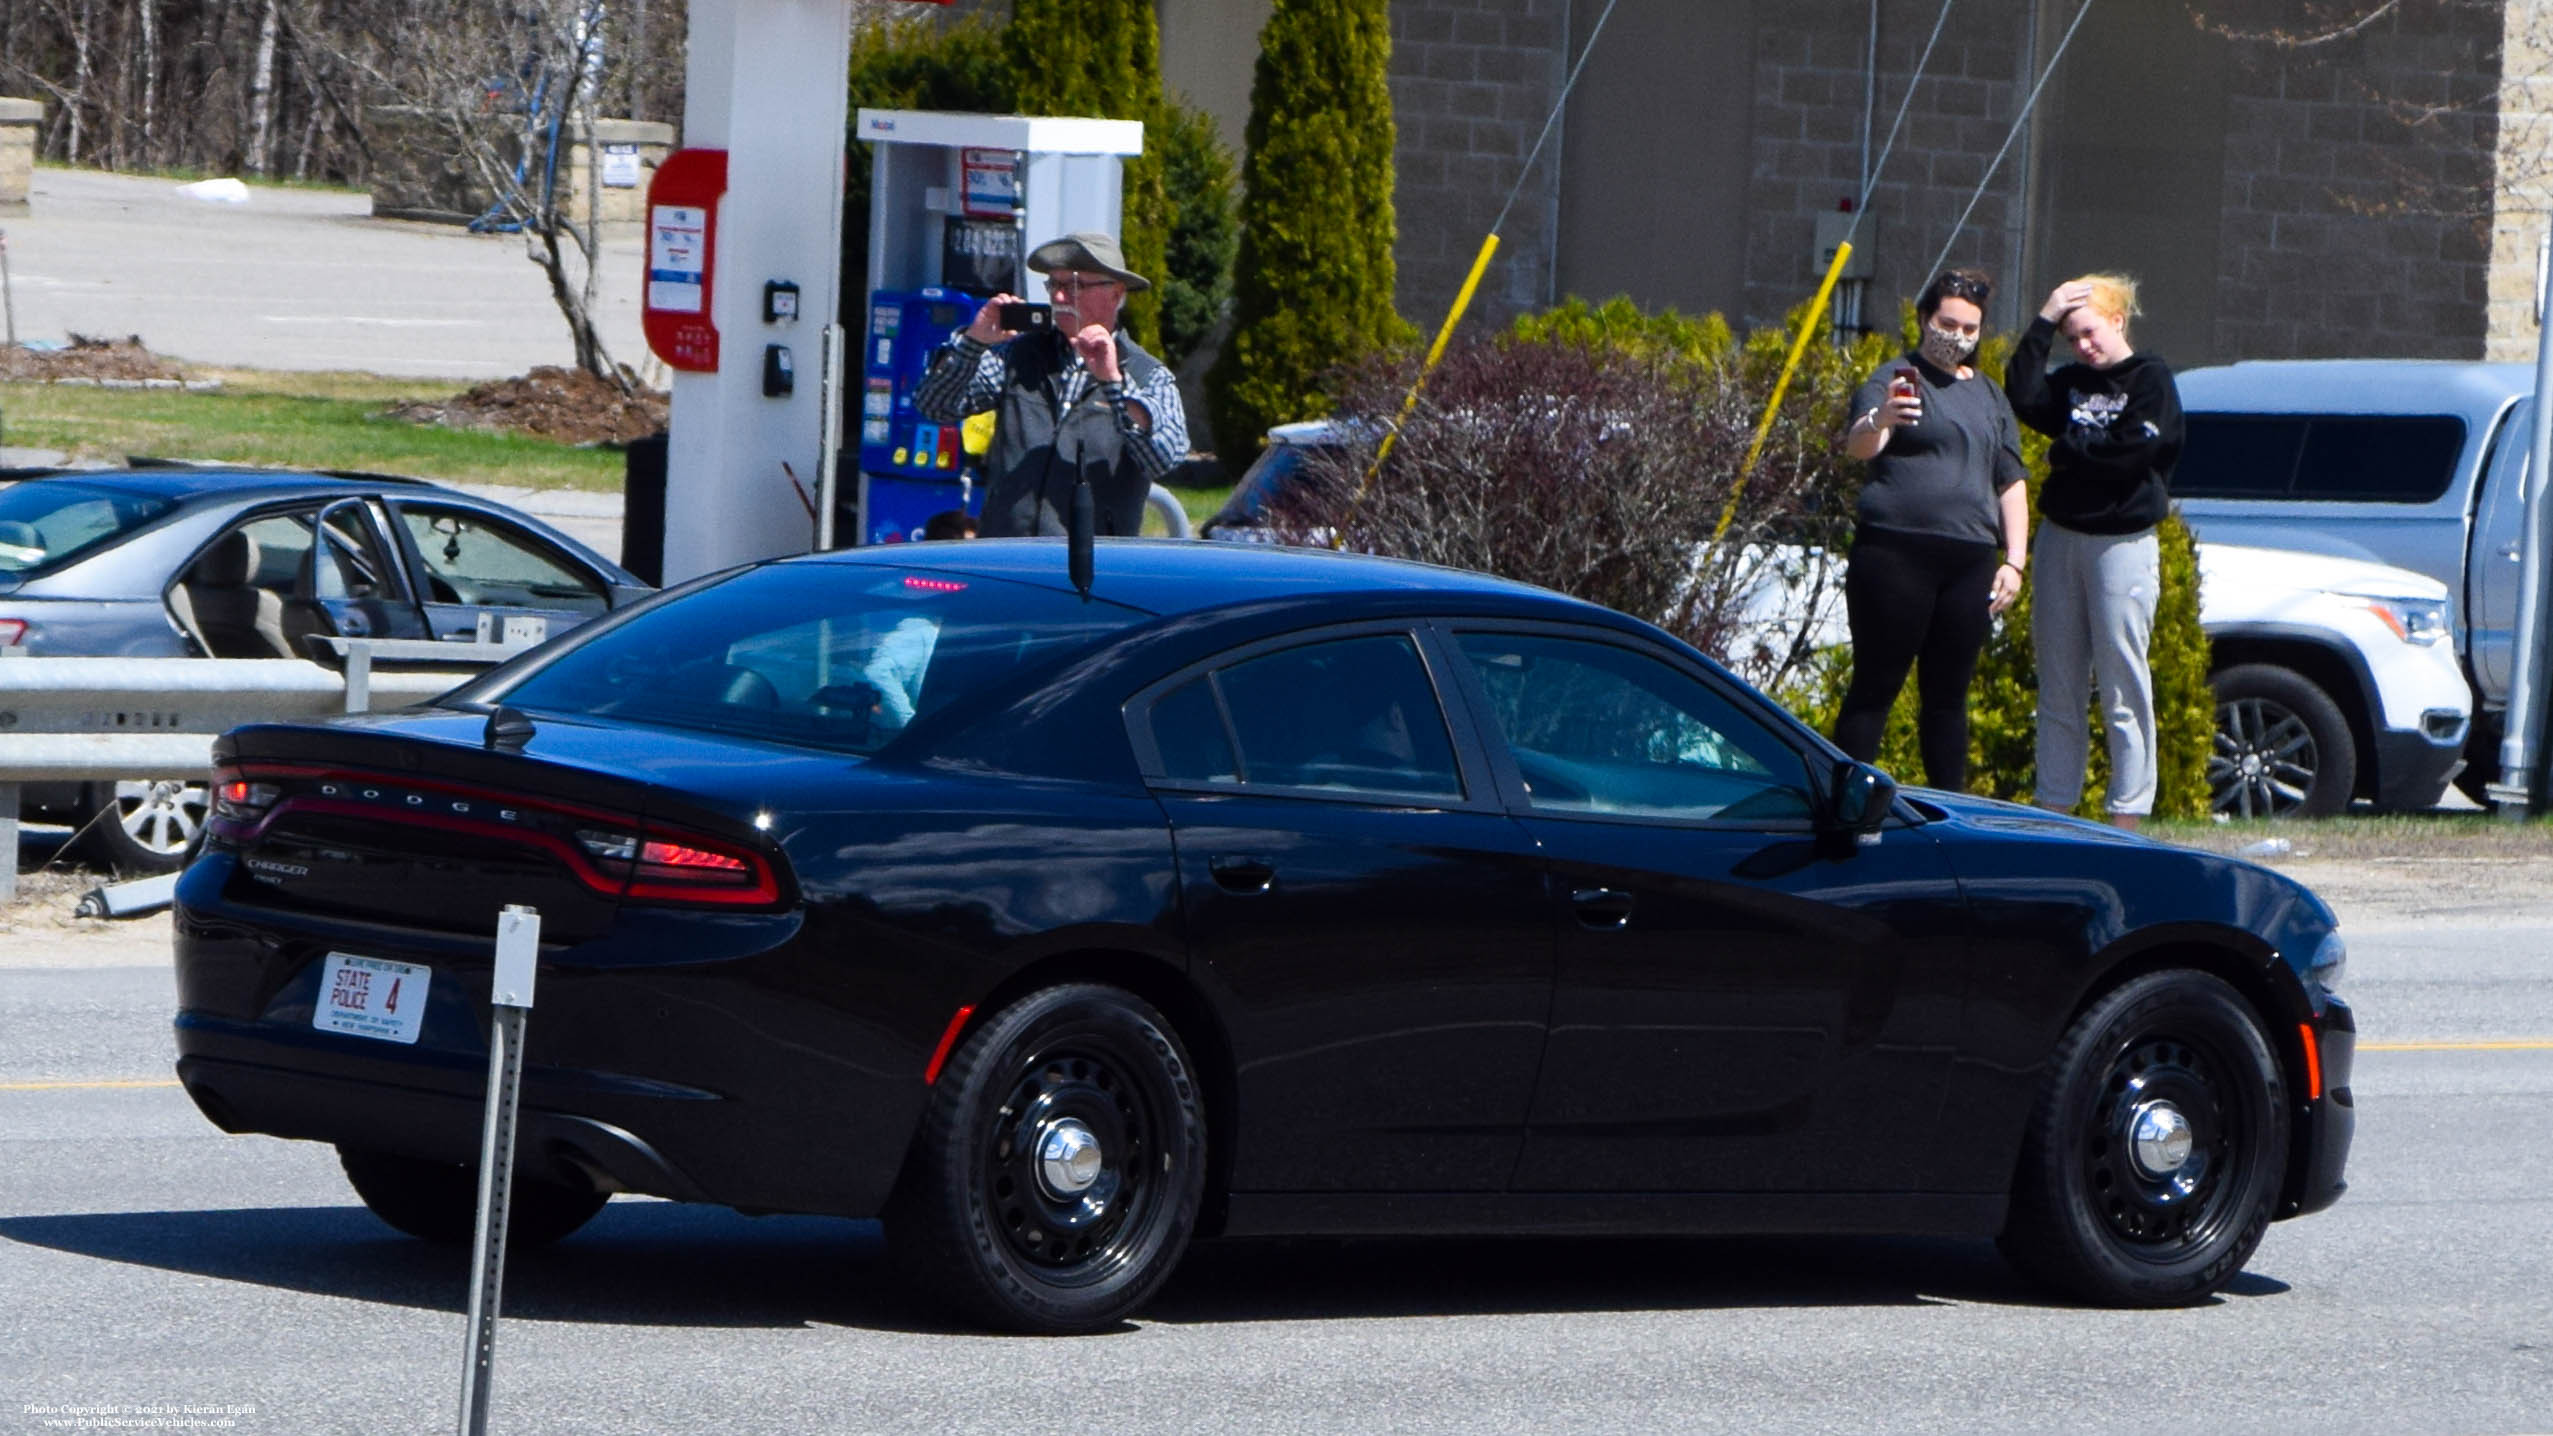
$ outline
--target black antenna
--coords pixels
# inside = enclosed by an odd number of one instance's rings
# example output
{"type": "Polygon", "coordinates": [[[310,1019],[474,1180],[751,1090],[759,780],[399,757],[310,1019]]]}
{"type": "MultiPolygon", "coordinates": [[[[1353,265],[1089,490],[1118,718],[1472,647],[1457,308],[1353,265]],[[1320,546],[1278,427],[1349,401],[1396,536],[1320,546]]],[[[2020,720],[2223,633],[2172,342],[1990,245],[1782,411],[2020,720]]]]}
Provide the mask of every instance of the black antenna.
{"type": "Polygon", "coordinates": [[[1068,530],[1068,571],[1070,579],[1080,596],[1085,600],[1089,598],[1093,580],[1095,512],[1093,493],[1087,478],[1079,478],[1074,488],[1068,530]]]}
{"type": "Polygon", "coordinates": [[[484,746],[490,749],[517,752],[536,734],[536,728],[531,719],[520,711],[499,705],[489,714],[484,733],[484,746]]]}

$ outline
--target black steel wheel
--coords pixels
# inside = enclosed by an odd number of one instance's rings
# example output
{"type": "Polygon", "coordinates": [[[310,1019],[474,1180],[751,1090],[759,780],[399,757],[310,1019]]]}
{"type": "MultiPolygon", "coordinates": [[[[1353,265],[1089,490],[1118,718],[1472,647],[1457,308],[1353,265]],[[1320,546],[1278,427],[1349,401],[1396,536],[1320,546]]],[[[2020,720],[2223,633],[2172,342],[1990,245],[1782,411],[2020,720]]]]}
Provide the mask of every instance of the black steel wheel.
{"type": "MultiPolygon", "coordinates": [[[[410,1236],[442,1244],[466,1244],[473,1237],[477,1208],[477,1171],[473,1166],[435,1162],[339,1146],[340,1165],[364,1205],[390,1226],[410,1236]]],[[[525,1176],[518,1171],[509,1193],[507,1243],[513,1246],[547,1245],[574,1233],[608,1202],[608,1193],[525,1176]]]]}
{"type": "Polygon", "coordinates": [[[2222,1289],[2254,1252],[2272,1215],[2286,1161],[2289,1125],[2283,1076],[2255,1014],[2241,996],[2213,975],[2176,968],[2139,977],[2100,998],[2070,1027],[2051,1059],[2050,1078],[2027,1131],[2002,1246],[2017,1267],[2052,1285],[2095,1304],[2139,1307],[2195,1304],[2222,1289]]]}
{"type": "Polygon", "coordinates": [[[887,1218],[891,1248],[918,1286],[973,1321],[1004,1329],[1053,1335],[1111,1327],[1146,1301],[1175,1268],[1195,1224],[1203,1189],[1205,1128],[1192,1063],[1164,1017],[1130,993],[1099,985],[1075,984],[1040,990],[982,1021],[964,1038],[939,1076],[887,1218]]]}
{"type": "Polygon", "coordinates": [[[202,778],[172,778],[84,784],[79,822],[83,849],[95,860],[122,874],[159,874],[182,869],[200,845],[210,796],[202,778]]]}
{"type": "Polygon", "coordinates": [[[2322,689],[2295,671],[2270,664],[2240,664],[2221,671],[2210,680],[2216,699],[2216,732],[2206,772],[2214,811],[2238,818],[2320,817],[2344,812],[2352,799],[2357,777],[2357,746],[2344,714],[2322,689]]]}

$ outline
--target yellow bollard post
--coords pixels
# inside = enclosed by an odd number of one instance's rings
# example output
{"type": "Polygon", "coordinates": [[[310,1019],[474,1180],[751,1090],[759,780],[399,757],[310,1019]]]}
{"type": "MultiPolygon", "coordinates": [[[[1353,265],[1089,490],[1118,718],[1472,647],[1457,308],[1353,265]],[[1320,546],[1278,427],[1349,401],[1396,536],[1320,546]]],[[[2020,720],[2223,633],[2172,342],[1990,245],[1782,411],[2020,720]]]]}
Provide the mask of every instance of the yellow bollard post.
{"type": "Polygon", "coordinates": [[[1736,505],[1755,466],[1784,395],[1852,250],[1850,242],[1840,243],[1789,351],[1750,444],[1738,476],[1714,530],[1711,541],[1716,546],[1732,522],[1736,505]]]}

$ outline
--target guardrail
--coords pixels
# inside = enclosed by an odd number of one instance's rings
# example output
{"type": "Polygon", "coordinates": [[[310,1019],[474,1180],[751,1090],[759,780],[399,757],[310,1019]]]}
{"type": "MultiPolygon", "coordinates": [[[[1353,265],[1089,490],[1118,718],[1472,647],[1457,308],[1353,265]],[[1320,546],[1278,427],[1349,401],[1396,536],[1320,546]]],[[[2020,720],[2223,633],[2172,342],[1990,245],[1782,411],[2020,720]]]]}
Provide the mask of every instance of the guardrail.
{"type": "Polygon", "coordinates": [[[20,785],[29,782],[147,780],[208,773],[213,739],[234,726],[255,722],[317,718],[427,700],[469,679],[473,671],[527,652],[537,641],[469,643],[422,640],[330,639],[347,659],[343,673],[297,659],[0,657],[0,903],[15,900],[18,870],[20,785]],[[378,669],[380,663],[431,663],[433,668],[378,669]]]}

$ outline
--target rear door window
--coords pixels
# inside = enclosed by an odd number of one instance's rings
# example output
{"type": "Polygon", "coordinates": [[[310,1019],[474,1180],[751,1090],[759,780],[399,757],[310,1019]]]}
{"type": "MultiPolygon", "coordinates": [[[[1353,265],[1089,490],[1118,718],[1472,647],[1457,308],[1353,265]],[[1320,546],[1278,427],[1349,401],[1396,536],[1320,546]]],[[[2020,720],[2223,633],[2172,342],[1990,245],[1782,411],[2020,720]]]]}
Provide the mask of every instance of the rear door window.
{"type": "Polygon", "coordinates": [[[1241,659],[1170,691],[1152,704],[1149,723],[1164,777],[1180,781],[1245,784],[1251,787],[1460,801],[1465,792],[1436,689],[1414,640],[1405,633],[1363,635],[1311,643],[1241,659]]]}

